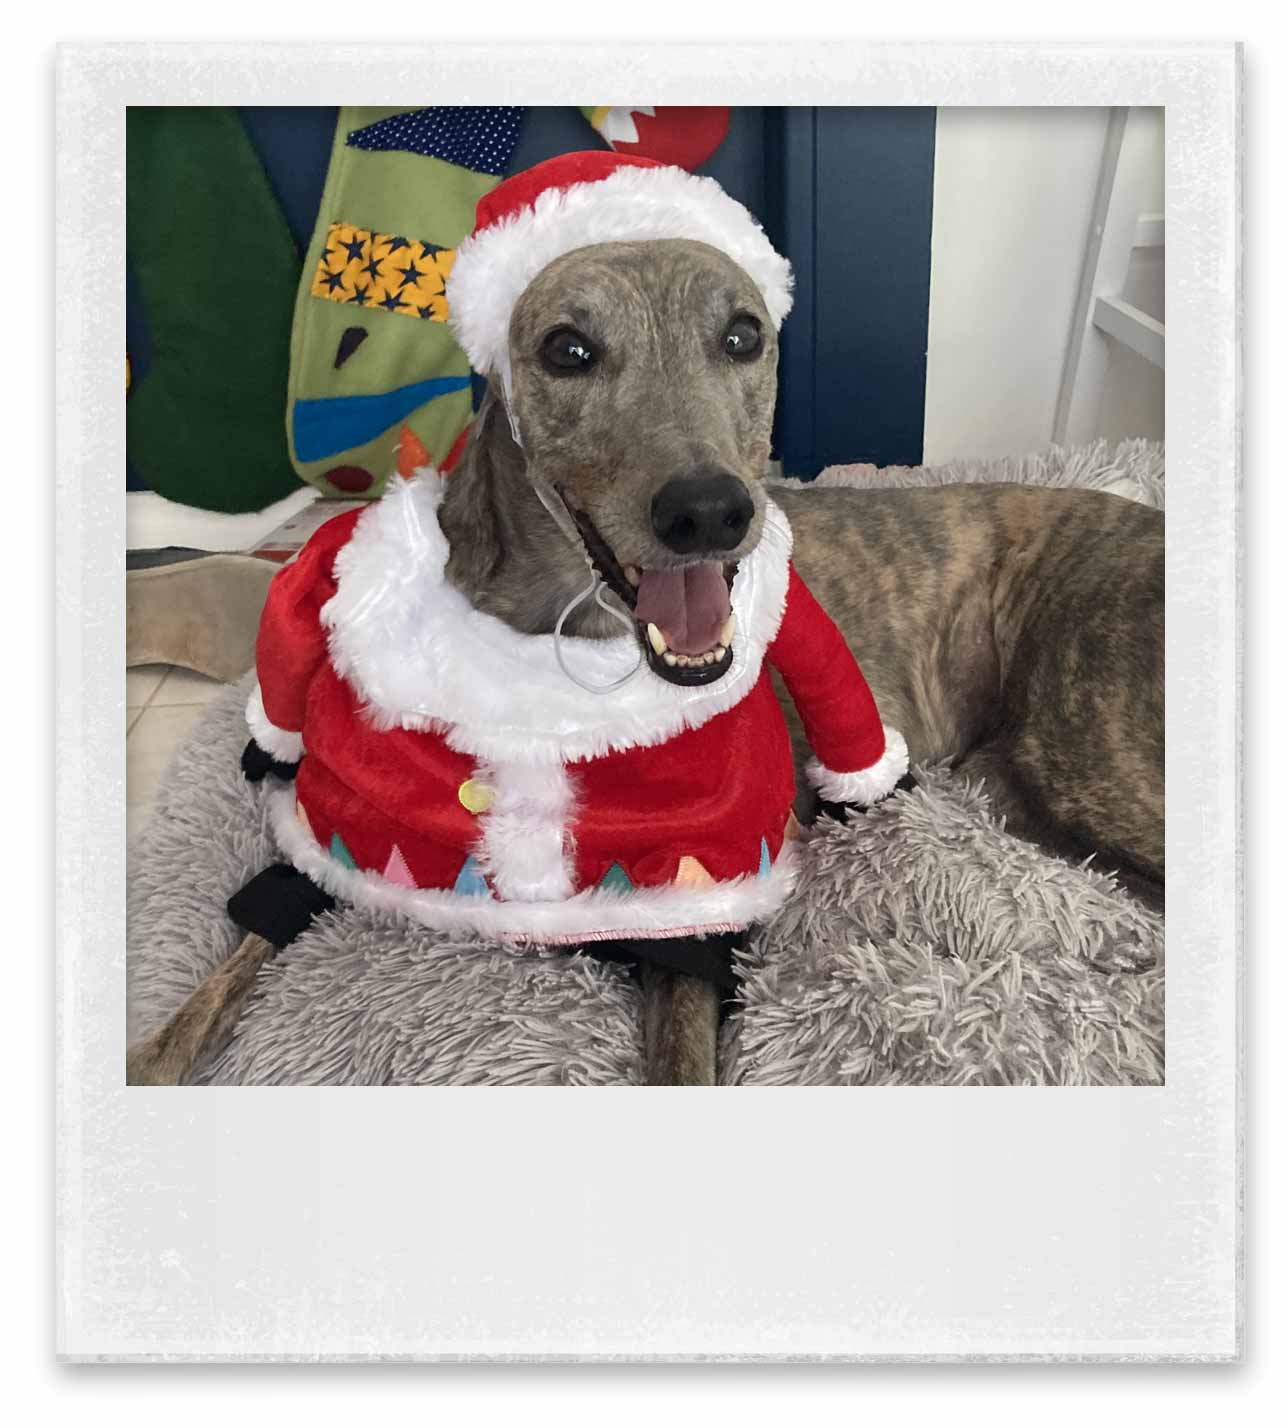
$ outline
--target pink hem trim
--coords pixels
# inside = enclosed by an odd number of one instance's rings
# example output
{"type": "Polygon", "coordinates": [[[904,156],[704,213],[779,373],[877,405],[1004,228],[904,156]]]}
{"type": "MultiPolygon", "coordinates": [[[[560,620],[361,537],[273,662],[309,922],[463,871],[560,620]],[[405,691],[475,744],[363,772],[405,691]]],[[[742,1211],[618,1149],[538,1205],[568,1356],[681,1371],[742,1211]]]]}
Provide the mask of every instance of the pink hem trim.
{"type": "Polygon", "coordinates": [[[613,929],[575,934],[539,935],[524,932],[500,933],[501,940],[518,944],[539,943],[547,945],[574,946],[582,943],[618,940],[660,940],[690,936],[701,936],[714,933],[744,931],[750,924],[742,922],[721,922],[662,929],[623,930],[613,929]]]}

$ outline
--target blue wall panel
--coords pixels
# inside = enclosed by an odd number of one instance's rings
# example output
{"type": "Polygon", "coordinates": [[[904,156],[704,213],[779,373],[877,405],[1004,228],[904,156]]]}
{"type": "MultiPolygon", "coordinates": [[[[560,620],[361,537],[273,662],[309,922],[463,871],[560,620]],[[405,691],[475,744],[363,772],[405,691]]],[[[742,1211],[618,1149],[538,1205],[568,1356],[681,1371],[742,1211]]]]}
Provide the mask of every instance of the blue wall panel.
{"type": "Polygon", "coordinates": [[[929,294],[935,124],[934,108],[837,108],[765,110],[766,226],[793,263],[797,279],[796,305],[784,328],[775,448],[789,474],[812,477],[826,464],[857,461],[916,465],[922,457],[929,294]]]}

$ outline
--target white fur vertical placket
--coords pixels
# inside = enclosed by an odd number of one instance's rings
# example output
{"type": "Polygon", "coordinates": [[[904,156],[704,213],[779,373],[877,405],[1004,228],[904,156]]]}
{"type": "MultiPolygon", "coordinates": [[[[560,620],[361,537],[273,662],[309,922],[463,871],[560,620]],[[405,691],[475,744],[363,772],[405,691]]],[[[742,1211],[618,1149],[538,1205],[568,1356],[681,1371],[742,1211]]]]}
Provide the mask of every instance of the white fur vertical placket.
{"type": "Polygon", "coordinates": [[[569,857],[572,845],[569,824],[574,792],[565,766],[561,763],[509,760],[480,765],[474,777],[494,792],[493,804],[481,817],[481,837],[474,853],[500,899],[516,902],[559,900],[569,897],[574,889],[569,857]]]}

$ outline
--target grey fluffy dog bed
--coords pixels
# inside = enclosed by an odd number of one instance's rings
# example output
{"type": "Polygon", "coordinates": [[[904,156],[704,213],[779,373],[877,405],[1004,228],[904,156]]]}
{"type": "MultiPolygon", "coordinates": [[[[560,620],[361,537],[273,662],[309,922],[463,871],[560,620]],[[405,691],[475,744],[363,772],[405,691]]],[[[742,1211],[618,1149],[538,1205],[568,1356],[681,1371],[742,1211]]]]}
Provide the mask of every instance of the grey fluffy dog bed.
{"type": "MultiPolygon", "coordinates": [[[[745,955],[743,990],[722,1031],[721,1079],[730,1084],[1160,1084],[1163,1077],[1163,925],[1103,874],[1059,861],[1006,833],[980,789],[936,768],[919,770],[920,787],[843,826],[822,822],[804,848],[799,885],[783,912],[755,934],[745,955]]],[[[638,1084],[642,1065],[641,996],[628,974],[573,953],[518,952],[486,940],[443,936],[397,918],[346,908],[330,913],[265,969],[229,1046],[199,1079],[212,1084],[638,1084]]],[[[176,754],[149,822],[131,856],[129,902],[129,1024],[131,1041],[158,1026],[240,940],[223,909],[227,896],[276,858],[260,792],[243,782],[238,762],[245,739],[245,683],[216,699],[176,754]]],[[[1028,458],[877,474],[870,468],[837,468],[819,480],[860,485],[1012,480],[1041,485],[1091,485],[1162,506],[1163,460],[1158,445],[1133,442],[1028,458]]]]}

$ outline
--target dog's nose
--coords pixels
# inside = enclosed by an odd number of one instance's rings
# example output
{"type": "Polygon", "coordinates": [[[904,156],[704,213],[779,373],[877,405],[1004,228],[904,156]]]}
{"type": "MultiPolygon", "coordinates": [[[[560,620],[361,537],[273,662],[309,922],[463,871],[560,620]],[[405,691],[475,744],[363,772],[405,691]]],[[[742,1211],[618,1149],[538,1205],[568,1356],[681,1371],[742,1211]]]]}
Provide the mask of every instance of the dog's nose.
{"type": "Polygon", "coordinates": [[[754,504],[744,484],[729,472],[718,471],[671,479],[656,493],[651,506],[651,523],[656,536],[669,548],[679,554],[732,550],[743,539],[754,513],[754,504]]]}

